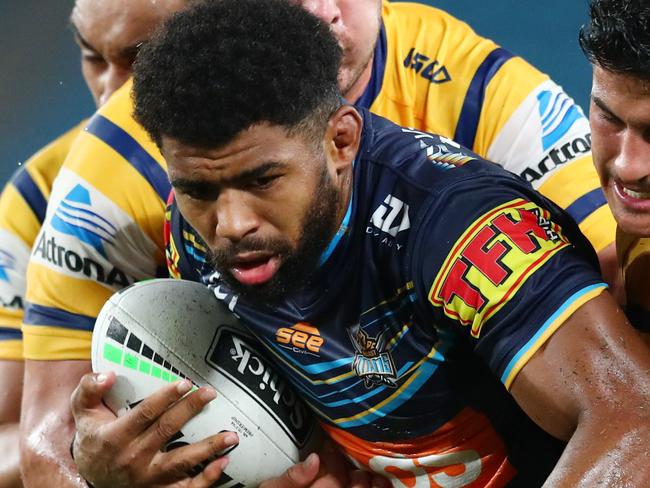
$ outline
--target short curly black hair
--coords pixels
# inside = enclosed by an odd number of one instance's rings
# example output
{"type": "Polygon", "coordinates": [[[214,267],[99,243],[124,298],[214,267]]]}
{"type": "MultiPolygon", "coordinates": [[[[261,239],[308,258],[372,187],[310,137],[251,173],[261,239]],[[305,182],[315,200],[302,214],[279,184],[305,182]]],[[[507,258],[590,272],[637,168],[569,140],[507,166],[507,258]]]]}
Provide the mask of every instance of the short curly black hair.
{"type": "Polygon", "coordinates": [[[285,0],[210,0],[198,2],[171,16],[154,36],[141,48],[134,65],[134,115],[159,146],[164,135],[185,144],[206,148],[218,148],[233,140],[239,133],[253,125],[266,122],[284,127],[291,133],[305,131],[310,139],[322,138],[329,116],[342,104],[337,78],[342,52],[328,26],[302,8],[285,0]]]}
{"type": "Polygon", "coordinates": [[[614,73],[629,74],[643,79],[650,78],[650,3],[646,0],[591,0],[589,5],[590,19],[589,23],[581,28],[579,36],[580,45],[587,58],[594,64],[614,73]]]}

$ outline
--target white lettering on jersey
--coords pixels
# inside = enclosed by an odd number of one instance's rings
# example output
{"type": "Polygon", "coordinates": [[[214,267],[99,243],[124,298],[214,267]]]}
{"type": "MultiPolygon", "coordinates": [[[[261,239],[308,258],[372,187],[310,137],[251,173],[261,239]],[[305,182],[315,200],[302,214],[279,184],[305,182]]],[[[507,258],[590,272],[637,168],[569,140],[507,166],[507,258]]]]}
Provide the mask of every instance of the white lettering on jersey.
{"type": "Polygon", "coordinates": [[[482,467],[480,455],[475,450],[467,450],[444,454],[437,454],[425,456],[416,459],[406,458],[400,459],[382,456],[376,456],[370,459],[369,466],[371,470],[391,478],[392,483],[395,488],[429,488],[433,487],[448,488],[461,488],[469,485],[480,476],[482,467]],[[397,470],[405,471],[412,473],[413,477],[409,477],[407,485],[391,474],[397,470]],[[462,473],[452,476],[445,473],[444,468],[461,465],[465,468],[462,473]],[[433,473],[428,473],[426,468],[439,468],[433,473]]]}
{"type": "Polygon", "coordinates": [[[410,228],[409,207],[407,204],[389,194],[384,201],[374,212],[371,218],[371,223],[376,227],[394,237],[400,232],[404,231],[410,228]],[[394,226],[393,225],[400,214],[402,215],[400,223],[394,226]]]}

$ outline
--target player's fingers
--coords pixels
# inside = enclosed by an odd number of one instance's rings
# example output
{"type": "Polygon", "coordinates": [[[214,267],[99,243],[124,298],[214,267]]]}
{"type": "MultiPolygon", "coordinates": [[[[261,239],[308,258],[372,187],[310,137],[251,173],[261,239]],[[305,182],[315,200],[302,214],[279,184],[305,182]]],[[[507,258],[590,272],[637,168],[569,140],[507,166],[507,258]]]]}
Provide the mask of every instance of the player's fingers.
{"type": "MultiPolygon", "coordinates": [[[[157,482],[166,484],[190,476],[197,466],[204,464],[216,457],[223,459],[228,452],[232,451],[232,447],[237,445],[239,441],[237,434],[230,432],[223,432],[201,441],[171,450],[165,453],[160,452],[156,454],[153,464],[161,468],[161,473],[154,476],[157,482]]],[[[217,468],[213,466],[205,476],[206,479],[211,477],[217,468]]],[[[227,461],[215,465],[224,468],[227,461]]],[[[211,466],[212,462],[205,467],[211,466]]],[[[201,479],[197,475],[196,479],[201,479]]]]}
{"type": "Polygon", "coordinates": [[[372,476],[371,483],[371,488],[391,488],[392,484],[389,480],[389,479],[379,475],[376,474],[372,476]]]}
{"type": "Polygon", "coordinates": [[[318,454],[312,453],[302,462],[294,465],[279,477],[271,480],[266,481],[259,485],[259,488],[305,488],[310,486],[316,478],[318,474],[320,465],[320,460],[318,454]]]}
{"type": "Polygon", "coordinates": [[[142,448],[154,452],[160,450],[168,441],[175,434],[191,419],[201,412],[207,404],[216,397],[216,391],[211,387],[202,387],[186,396],[172,405],[166,410],[158,415],[145,431],[142,437],[142,448]]]}
{"type": "Polygon", "coordinates": [[[219,479],[228,464],[229,460],[228,456],[224,456],[211,462],[210,464],[203,469],[203,471],[193,478],[188,485],[188,488],[209,488],[219,479]]]}
{"type": "Polygon", "coordinates": [[[176,402],[191,390],[192,384],[190,381],[185,379],[166,385],[143,400],[139,403],[125,415],[119,418],[110,426],[113,433],[120,437],[132,439],[138,436],[158,420],[160,416],[164,413],[176,402]]]}
{"type": "MultiPolygon", "coordinates": [[[[93,415],[99,413],[100,415],[110,413],[102,403],[102,397],[113,385],[115,381],[115,374],[110,372],[101,374],[93,373],[84,374],[71,396],[71,410],[76,423],[84,416],[93,415]]],[[[115,418],[112,414],[110,417],[115,418]]]]}

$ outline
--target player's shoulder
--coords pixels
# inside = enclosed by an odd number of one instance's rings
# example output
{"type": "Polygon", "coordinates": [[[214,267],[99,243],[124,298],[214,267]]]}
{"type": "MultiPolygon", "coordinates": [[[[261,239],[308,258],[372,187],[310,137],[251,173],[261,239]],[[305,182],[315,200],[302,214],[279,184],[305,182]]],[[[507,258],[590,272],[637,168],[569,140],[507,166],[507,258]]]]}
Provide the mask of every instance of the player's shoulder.
{"type": "Polygon", "coordinates": [[[493,178],[493,184],[506,184],[529,189],[529,184],[495,164],[484,159],[469,149],[441,135],[399,126],[384,118],[361,109],[364,120],[364,133],[360,150],[360,158],[368,162],[374,169],[366,176],[373,179],[372,173],[379,174],[384,178],[399,180],[410,186],[416,187],[429,194],[439,193],[447,188],[451,188],[462,181],[466,181],[465,186],[474,187],[479,191],[486,186],[479,178],[493,178]]]}
{"type": "MultiPolygon", "coordinates": [[[[445,53],[453,46],[455,51],[461,50],[466,51],[490,51],[498,47],[493,41],[479,35],[466,23],[458,19],[447,12],[429,5],[407,2],[384,4],[382,17],[386,31],[388,44],[412,45],[419,54],[436,53],[445,53]]],[[[454,56],[453,59],[459,59],[463,56],[454,56]]]]}
{"type": "Polygon", "coordinates": [[[75,126],[64,133],[33,154],[12,177],[10,183],[17,186],[21,186],[21,181],[27,177],[33,180],[34,182],[44,193],[49,194],[52,184],[72,146],[76,138],[83,130],[87,121],[83,120],[75,126]]]}
{"type": "Polygon", "coordinates": [[[146,208],[162,208],[170,189],[166,171],[166,164],[158,148],[145,131],[134,118],[131,94],[132,81],[129,81],[113,94],[106,104],[99,109],[88,122],[86,128],[73,145],[63,166],[56,188],[58,192],[69,192],[81,185],[90,193],[100,193],[112,201],[128,213],[135,211],[146,214],[146,208]]]}

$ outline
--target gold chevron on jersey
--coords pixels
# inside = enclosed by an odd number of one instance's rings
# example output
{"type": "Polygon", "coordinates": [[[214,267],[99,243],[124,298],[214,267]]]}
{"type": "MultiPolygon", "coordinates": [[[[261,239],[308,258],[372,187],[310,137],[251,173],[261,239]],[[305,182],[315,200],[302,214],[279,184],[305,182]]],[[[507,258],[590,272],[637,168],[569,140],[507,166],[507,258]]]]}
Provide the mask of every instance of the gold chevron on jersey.
{"type": "Polygon", "coordinates": [[[154,143],[132,117],[131,83],[127,83],[92,117],[73,145],[54,185],[44,224],[39,234],[30,260],[26,310],[23,329],[25,356],[34,359],[87,359],[89,352],[88,344],[94,321],[103,304],[113,292],[133,282],[158,276],[165,267],[163,228],[165,202],[170,188],[163,159],[154,143]]]}

